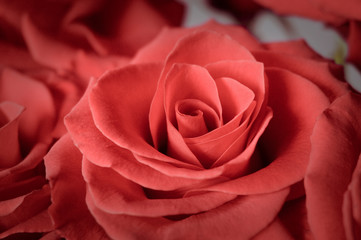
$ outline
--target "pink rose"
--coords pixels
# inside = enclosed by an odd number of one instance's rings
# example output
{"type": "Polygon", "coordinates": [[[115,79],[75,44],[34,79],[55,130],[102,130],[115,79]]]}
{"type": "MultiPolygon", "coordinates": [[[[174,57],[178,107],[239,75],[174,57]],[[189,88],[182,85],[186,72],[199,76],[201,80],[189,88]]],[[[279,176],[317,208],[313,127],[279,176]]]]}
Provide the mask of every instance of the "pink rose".
{"type": "Polygon", "coordinates": [[[70,72],[78,75],[81,86],[86,87],[90,78],[102,74],[109,66],[116,67],[123,65],[127,61],[127,57],[131,56],[143,45],[155,37],[164,26],[181,24],[183,14],[183,6],[171,0],[139,0],[133,1],[91,0],[68,0],[64,1],[40,0],[23,1],[19,0],[5,0],[0,2],[0,27],[1,39],[22,48],[26,47],[36,61],[44,66],[51,68],[62,74],[70,72]]]}
{"type": "Polygon", "coordinates": [[[354,178],[350,184],[352,172],[359,158],[360,148],[349,144],[354,140],[360,142],[361,129],[358,121],[361,96],[351,91],[342,76],[342,68],[316,54],[302,41],[261,44],[242,28],[210,22],[202,26],[188,29],[180,28],[165,29],[156,39],[141,49],[129,65],[113,70],[91,82],[85,94],[65,120],[69,134],[61,138],[44,158],[52,193],[52,205],[48,208],[58,232],[67,239],[251,239],[282,239],[318,237],[346,236],[345,232],[357,225],[358,215],[353,215],[352,209],[357,210],[357,193],[359,170],[355,171],[354,178]],[[336,185],[328,185],[329,176],[326,171],[321,177],[317,173],[325,163],[325,170],[337,170],[332,164],[340,164],[341,158],[347,170],[338,172],[336,185]],[[327,229],[326,221],[338,226],[326,236],[323,230],[327,229]],[[347,205],[347,215],[343,212],[347,205]]]}
{"type": "Polygon", "coordinates": [[[360,2],[352,0],[347,0],[342,2],[335,0],[330,1],[322,0],[293,1],[281,0],[254,0],[259,4],[272,10],[279,14],[290,15],[297,15],[323,21],[328,24],[337,27],[340,32],[344,35],[348,42],[349,52],[347,60],[354,63],[361,69],[361,51],[359,41],[361,34],[361,11],[360,2]]]}
{"type": "Polygon", "coordinates": [[[47,72],[47,82],[41,80],[40,75],[46,76],[38,71],[38,78],[14,70],[10,68],[0,69],[0,199],[0,239],[7,237],[21,239],[37,239],[53,230],[53,225],[47,210],[50,204],[50,189],[46,179],[43,158],[48,151],[55,139],[63,135],[65,129],[61,120],[77,99],[76,88],[70,83],[56,78],[47,72]]]}

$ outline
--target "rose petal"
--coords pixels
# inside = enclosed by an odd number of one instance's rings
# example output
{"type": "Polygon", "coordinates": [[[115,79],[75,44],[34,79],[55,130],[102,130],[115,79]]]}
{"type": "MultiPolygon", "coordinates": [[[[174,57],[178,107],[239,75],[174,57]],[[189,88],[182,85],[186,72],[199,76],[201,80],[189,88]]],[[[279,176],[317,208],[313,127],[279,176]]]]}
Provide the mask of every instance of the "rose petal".
{"type": "Polygon", "coordinates": [[[6,239],[6,237],[9,237],[10,239],[18,234],[22,234],[23,233],[25,235],[20,235],[20,238],[23,239],[28,235],[30,240],[32,238],[32,234],[37,235],[39,235],[35,233],[45,233],[53,230],[53,227],[51,219],[47,211],[45,210],[27,220],[11,228],[4,232],[0,233],[0,238],[6,239]]]}
{"type": "Polygon", "coordinates": [[[226,77],[233,79],[239,82],[253,91],[257,105],[257,106],[253,113],[254,117],[257,116],[262,106],[266,103],[267,97],[266,93],[268,85],[267,80],[264,75],[264,69],[263,64],[258,62],[239,59],[234,60],[226,60],[213,63],[207,65],[206,67],[210,74],[215,79],[226,77]]]}
{"type": "Polygon", "coordinates": [[[334,65],[328,62],[315,61],[311,59],[304,58],[300,58],[287,54],[279,54],[274,52],[260,51],[255,51],[251,53],[256,57],[256,60],[263,62],[266,67],[276,67],[289,70],[313,82],[321,88],[324,93],[329,97],[331,101],[344,94],[348,91],[348,85],[344,82],[340,81],[341,77],[335,76],[333,71],[336,70],[337,71],[342,70],[341,66],[334,65]],[[310,69],[314,69],[317,68],[317,71],[310,71],[310,69]]]}
{"type": "Polygon", "coordinates": [[[102,77],[92,89],[89,98],[90,106],[95,123],[98,129],[106,136],[121,147],[127,148],[131,147],[133,151],[142,154],[149,152],[154,152],[151,143],[151,139],[148,124],[148,116],[150,103],[154,93],[162,65],[154,64],[147,65],[136,65],[127,67],[110,73],[102,77]],[[128,114],[123,114],[124,111],[128,114]]]}
{"type": "Polygon", "coordinates": [[[85,184],[81,174],[81,162],[82,156],[78,149],[73,144],[68,134],[66,135],[59,140],[57,142],[45,157],[45,161],[47,177],[49,179],[52,192],[52,204],[49,209],[49,212],[54,222],[54,224],[60,233],[62,237],[77,239],[83,238],[88,239],[96,238],[97,239],[108,239],[103,231],[90,214],[85,204],[85,184]]]}
{"type": "Polygon", "coordinates": [[[24,15],[22,22],[22,30],[27,46],[33,57],[36,61],[46,66],[56,69],[60,72],[71,69],[72,67],[72,59],[75,52],[73,48],[68,45],[62,43],[48,36],[35,26],[30,19],[29,15],[24,15]]]}
{"type": "Polygon", "coordinates": [[[55,106],[50,92],[48,88],[40,82],[14,71],[6,68],[2,73],[0,81],[0,101],[11,101],[23,106],[27,109],[23,114],[20,121],[20,140],[23,144],[22,148],[25,152],[30,150],[34,143],[49,137],[49,132],[51,132],[55,123],[55,106]]]}
{"type": "Polygon", "coordinates": [[[16,69],[30,70],[37,69],[45,69],[45,67],[41,65],[34,61],[34,60],[26,49],[19,48],[13,45],[6,42],[0,41],[0,49],[1,55],[0,62],[2,66],[7,66],[16,69]]]}
{"type": "MultiPolygon", "coordinates": [[[[7,211],[10,209],[3,209],[10,214],[0,213],[1,231],[0,235],[6,236],[7,235],[18,232],[26,232],[29,228],[30,232],[39,232],[48,231],[53,228],[50,219],[47,217],[45,221],[39,221],[36,216],[49,206],[50,202],[50,190],[48,186],[45,186],[43,189],[34,191],[23,198],[20,204],[12,211],[7,211]]],[[[5,206],[13,208],[15,206],[10,206],[6,204],[2,204],[2,207],[6,207],[5,206]]]]}
{"type": "Polygon", "coordinates": [[[192,238],[197,239],[236,239],[240,237],[248,239],[254,236],[271,222],[272,222],[279,211],[287,195],[288,189],[282,191],[264,195],[259,195],[240,197],[211,211],[191,216],[185,219],[178,221],[173,221],[162,218],[157,218],[137,217],[126,215],[109,214],[96,207],[88,194],[87,203],[93,215],[102,226],[110,237],[117,239],[147,238],[148,239],[164,239],[176,236],[182,239],[188,239],[192,238]]]}
{"type": "Polygon", "coordinates": [[[354,171],[351,182],[348,187],[347,191],[344,194],[342,211],[343,209],[343,221],[345,229],[347,239],[357,239],[361,237],[361,197],[360,199],[361,193],[361,154],[360,154],[357,165],[354,171]]]}
{"type": "Polygon", "coordinates": [[[359,44],[357,43],[360,41],[358,41],[361,37],[361,23],[356,21],[350,21],[350,26],[349,33],[347,41],[348,41],[349,52],[348,53],[348,57],[347,57],[349,61],[354,62],[361,70],[361,48],[359,44]]]}
{"type": "Polygon", "coordinates": [[[132,61],[134,63],[155,62],[160,61],[164,61],[168,55],[172,50],[176,44],[178,40],[182,39],[186,35],[198,30],[210,31],[228,35],[235,40],[248,49],[254,50],[258,49],[262,49],[262,47],[254,37],[248,32],[244,29],[237,26],[227,25],[223,25],[216,22],[217,21],[210,20],[210,21],[200,26],[193,28],[166,28],[158,34],[156,38],[148,44],[139,50],[132,61]]]}
{"type": "Polygon", "coordinates": [[[327,61],[323,57],[316,52],[308,45],[306,41],[302,39],[303,40],[293,40],[289,41],[279,42],[264,43],[263,46],[268,50],[274,52],[278,54],[286,54],[296,56],[299,58],[314,59],[320,61],[327,61]]]}
{"type": "Polygon", "coordinates": [[[358,160],[361,149],[360,145],[355,143],[361,142],[361,128],[360,121],[361,115],[359,110],[361,106],[361,98],[358,94],[349,93],[335,100],[331,105],[321,116],[316,123],[311,139],[312,145],[312,150],[305,180],[305,186],[307,198],[308,218],[313,233],[316,238],[323,239],[345,239],[345,231],[342,221],[342,207],[343,195],[346,190],[358,160]]]}
{"type": "Polygon", "coordinates": [[[199,136],[205,134],[210,130],[207,129],[212,129],[218,127],[217,124],[219,124],[219,117],[215,111],[209,106],[203,102],[197,99],[186,99],[177,101],[175,105],[176,119],[176,125],[179,132],[183,137],[194,137],[199,136]]]}
{"type": "Polygon", "coordinates": [[[10,102],[1,102],[0,105],[0,145],[4,151],[0,151],[0,168],[6,168],[11,167],[18,163],[21,159],[21,155],[18,137],[19,133],[18,131],[19,127],[20,116],[24,109],[23,107],[17,104],[10,102]]]}
{"type": "MultiPolygon", "coordinates": [[[[38,143],[34,146],[30,152],[21,162],[16,165],[12,167],[0,170],[0,174],[1,182],[7,187],[11,187],[5,180],[4,178],[10,177],[11,179],[12,175],[21,174],[29,170],[35,169],[37,165],[41,162],[43,157],[47,152],[49,147],[50,141],[48,142],[42,142],[38,143]]],[[[18,190],[14,192],[21,193],[18,188],[18,190]]],[[[43,178],[37,174],[34,175],[43,178]]]]}
{"type": "Polygon", "coordinates": [[[281,221],[277,218],[268,226],[259,233],[253,238],[251,239],[256,240],[263,240],[274,239],[283,240],[281,239],[287,240],[294,239],[283,225],[281,221]]]}
{"type": "Polygon", "coordinates": [[[248,88],[248,86],[241,84],[237,80],[230,78],[226,77],[222,77],[215,80],[217,86],[218,92],[222,107],[223,119],[224,123],[231,121],[236,115],[242,114],[248,109],[255,98],[254,92],[248,88]]]}
{"type": "Polygon", "coordinates": [[[122,20],[117,28],[120,42],[120,46],[126,46],[127,49],[123,48],[122,52],[133,54],[135,53],[137,49],[144,45],[158,34],[158,33],[163,27],[168,25],[165,19],[160,16],[149,4],[148,1],[128,1],[127,4],[128,5],[125,9],[121,14],[122,20]]]}
{"type": "Polygon", "coordinates": [[[104,56],[100,57],[94,54],[88,54],[83,51],[78,50],[75,56],[74,63],[75,72],[81,77],[81,80],[85,81],[81,84],[86,87],[88,85],[89,81],[92,77],[96,78],[101,76],[102,74],[111,69],[115,69],[126,65],[129,61],[129,59],[125,57],[115,56],[104,56]]]}
{"type": "Polygon", "coordinates": [[[350,0],[346,2],[344,3],[346,4],[341,4],[337,1],[314,0],[313,0],[312,0],[312,4],[317,8],[321,10],[322,12],[331,14],[339,17],[345,17],[345,18],[361,20],[361,10],[358,1],[350,0]]]}
{"type": "Polygon", "coordinates": [[[314,5],[314,1],[300,1],[290,2],[286,0],[274,0],[270,1],[260,0],[256,0],[256,2],[266,7],[271,9],[280,14],[290,14],[308,17],[310,18],[317,19],[329,22],[336,24],[341,24],[344,20],[344,19],[336,15],[325,12],[318,8],[314,5]]]}
{"type": "Polygon", "coordinates": [[[234,199],[237,196],[223,193],[207,193],[185,197],[176,198],[170,193],[163,199],[149,199],[143,190],[141,186],[124,178],[113,170],[109,168],[102,168],[93,164],[88,161],[84,161],[83,166],[83,174],[88,187],[88,193],[96,206],[104,211],[113,214],[123,214],[135,216],[160,217],[167,215],[194,214],[210,210],[234,199]]]}
{"type": "Polygon", "coordinates": [[[264,114],[260,114],[258,121],[254,122],[252,128],[249,128],[232,143],[217,160],[212,167],[222,166],[223,164],[225,169],[223,174],[227,176],[240,176],[250,172],[257,163],[248,162],[253,160],[251,158],[254,152],[259,139],[262,135],[266,129],[273,115],[271,108],[267,108],[264,114]],[[239,151],[241,145],[243,150],[244,151],[239,151]]]}

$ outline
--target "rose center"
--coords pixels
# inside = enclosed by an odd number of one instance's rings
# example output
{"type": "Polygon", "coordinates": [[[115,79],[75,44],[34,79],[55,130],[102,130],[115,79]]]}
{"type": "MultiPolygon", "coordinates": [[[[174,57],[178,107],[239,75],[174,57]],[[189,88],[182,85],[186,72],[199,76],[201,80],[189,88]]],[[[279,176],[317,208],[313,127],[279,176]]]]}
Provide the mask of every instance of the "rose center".
{"type": "Polygon", "coordinates": [[[205,103],[199,100],[195,99],[184,99],[176,102],[175,108],[178,131],[180,132],[182,136],[187,138],[200,136],[220,126],[221,124],[221,120],[215,111],[215,110],[205,103]]]}

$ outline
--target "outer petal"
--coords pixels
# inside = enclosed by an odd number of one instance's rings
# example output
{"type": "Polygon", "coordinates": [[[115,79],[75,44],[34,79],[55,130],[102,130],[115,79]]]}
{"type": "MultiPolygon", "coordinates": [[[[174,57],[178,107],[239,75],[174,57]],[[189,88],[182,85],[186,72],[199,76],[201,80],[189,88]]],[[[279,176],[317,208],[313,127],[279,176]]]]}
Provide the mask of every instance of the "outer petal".
{"type": "Polygon", "coordinates": [[[295,73],[311,81],[321,88],[322,90],[329,98],[332,102],[336,98],[344,94],[348,91],[348,85],[344,82],[341,81],[343,72],[342,66],[338,66],[329,62],[323,61],[322,62],[307,58],[301,58],[288,54],[266,51],[255,51],[251,53],[256,57],[256,59],[261,62],[264,63],[265,67],[275,67],[279,68],[286,69],[295,73]],[[317,69],[317,71],[313,71],[310,69],[317,69]]]}
{"type": "Polygon", "coordinates": [[[351,182],[349,185],[347,190],[344,195],[343,202],[343,216],[344,216],[343,220],[345,228],[346,236],[347,240],[357,239],[361,238],[361,180],[361,154],[360,154],[356,168],[354,171],[351,182]]]}
{"type": "Polygon", "coordinates": [[[289,240],[294,239],[289,233],[282,223],[277,217],[275,221],[274,221],[268,226],[253,238],[251,239],[254,240],[265,240],[272,239],[285,240],[289,240]]]}
{"type": "Polygon", "coordinates": [[[214,21],[209,21],[203,25],[193,28],[166,28],[158,34],[156,38],[144,47],[140,49],[132,61],[134,63],[150,62],[165,61],[167,57],[172,50],[176,45],[178,41],[188,34],[191,34],[196,31],[208,31],[221,33],[229,36],[240,44],[244,46],[248,49],[256,50],[257,49],[263,49],[260,43],[246,30],[238,26],[222,25],[214,21]]]}
{"type": "Polygon", "coordinates": [[[343,195],[346,190],[358,160],[361,150],[361,145],[356,143],[361,143],[361,125],[359,119],[361,119],[361,113],[359,110],[361,106],[361,95],[350,93],[339,98],[321,115],[316,124],[311,138],[312,144],[312,150],[305,180],[305,185],[309,220],[312,231],[317,239],[345,239],[345,231],[342,220],[342,207],[343,195]]]}
{"type": "Polygon", "coordinates": [[[87,202],[90,209],[97,220],[111,237],[117,239],[193,239],[249,239],[255,235],[268,225],[277,215],[288,193],[288,189],[276,193],[248,196],[240,197],[226,204],[207,212],[194,215],[179,221],[173,221],[162,218],[132,217],[134,216],[109,214],[96,207],[88,194],[87,202]]]}
{"type": "Polygon", "coordinates": [[[100,131],[111,140],[120,146],[129,149],[138,154],[143,155],[155,154],[152,145],[148,122],[148,115],[150,106],[160,73],[162,65],[154,64],[138,65],[131,66],[114,71],[102,77],[92,89],[89,98],[89,103],[95,123],[100,131]]]}
{"type": "Polygon", "coordinates": [[[360,2],[356,0],[347,0],[344,4],[340,4],[340,2],[335,0],[331,1],[321,0],[312,0],[311,2],[319,9],[325,13],[329,13],[339,17],[343,17],[349,19],[354,19],[361,20],[361,13],[360,2]]]}
{"type": "Polygon", "coordinates": [[[47,178],[49,179],[52,190],[52,204],[49,209],[50,214],[54,222],[55,226],[59,231],[62,236],[71,239],[109,239],[90,214],[85,203],[85,184],[81,174],[81,162],[82,156],[78,149],[73,145],[72,141],[68,135],[64,135],[53,147],[49,153],[45,156],[45,163],[47,171],[47,178]]]}
{"type": "Polygon", "coordinates": [[[51,220],[46,210],[50,202],[50,193],[49,186],[46,185],[43,189],[37,190],[30,193],[23,197],[19,197],[23,200],[15,205],[11,204],[11,209],[7,209],[10,207],[10,201],[15,201],[13,200],[4,201],[0,202],[0,238],[5,237],[12,234],[18,233],[47,232],[52,230],[53,228],[51,220]],[[2,231],[5,229],[7,231],[2,231]]]}
{"type": "Polygon", "coordinates": [[[279,42],[264,43],[263,46],[268,50],[274,52],[278,54],[282,54],[293,55],[299,58],[315,59],[319,61],[326,61],[326,59],[325,59],[311,48],[310,47],[305,40],[295,40],[291,41],[279,42]]]}
{"type": "Polygon", "coordinates": [[[28,15],[24,15],[22,22],[22,27],[25,40],[30,51],[35,60],[40,63],[44,65],[55,69],[60,72],[71,69],[72,59],[75,53],[75,49],[63,43],[58,40],[47,35],[37,28],[28,15]]]}
{"type": "Polygon", "coordinates": [[[103,211],[113,214],[121,214],[144,217],[157,217],[186,214],[195,214],[208,211],[236,198],[236,195],[221,193],[207,193],[185,197],[183,197],[181,191],[158,192],[143,188],[139,185],[126,179],[110,168],[101,168],[85,160],[83,163],[83,174],[87,183],[87,193],[97,207],[103,211]]]}
{"type": "MultiPolygon", "coordinates": [[[[38,214],[35,215],[31,218],[25,221],[20,224],[15,226],[4,232],[0,233],[0,238],[3,239],[39,239],[44,235],[43,233],[53,231],[53,228],[52,221],[46,209],[38,214]]],[[[57,238],[51,238],[48,240],[55,239],[59,239],[57,238]]],[[[33,202],[33,206],[37,205],[33,202]]],[[[46,240],[45,237],[44,240],[46,240]]]]}
{"type": "Polygon", "coordinates": [[[48,137],[54,126],[55,122],[55,108],[52,96],[48,88],[40,82],[37,81],[27,76],[6,68],[2,73],[0,81],[0,101],[11,101],[23,106],[27,109],[21,118],[19,131],[23,135],[20,135],[20,139],[24,141],[23,150],[29,151],[34,143],[43,140],[48,137]]]}
{"type": "Polygon", "coordinates": [[[342,17],[332,14],[323,11],[313,4],[313,0],[299,1],[292,1],[292,2],[285,0],[274,0],[270,1],[262,0],[256,0],[256,2],[281,14],[286,14],[291,15],[289,14],[304,16],[329,22],[336,24],[341,24],[344,20],[342,17]]]}
{"type": "Polygon", "coordinates": [[[355,63],[359,68],[360,70],[361,68],[361,47],[359,43],[359,39],[361,38],[361,22],[351,21],[350,24],[349,34],[348,39],[348,43],[349,51],[348,60],[355,63]]]}

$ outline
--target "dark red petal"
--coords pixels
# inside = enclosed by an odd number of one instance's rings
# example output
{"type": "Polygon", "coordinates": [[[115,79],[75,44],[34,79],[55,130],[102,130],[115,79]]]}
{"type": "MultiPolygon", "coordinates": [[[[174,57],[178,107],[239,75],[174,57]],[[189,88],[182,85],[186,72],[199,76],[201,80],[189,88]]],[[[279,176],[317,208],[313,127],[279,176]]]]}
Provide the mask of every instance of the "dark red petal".
{"type": "Polygon", "coordinates": [[[348,39],[347,38],[349,50],[348,56],[348,60],[355,63],[359,68],[360,70],[361,68],[361,47],[359,43],[359,39],[361,38],[361,22],[351,21],[350,24],[348,39]]]}
{"type": "Polygon", "coordinates": [[[17,164],[22,159],[20,149],[18,135],[19,137],[19,120],[21,114],[24,110],[24,108],[16,103],[8,102],[0,102],[0,144],[2,151],[0,151],[0,169],[11,167],[17,164]]]}

